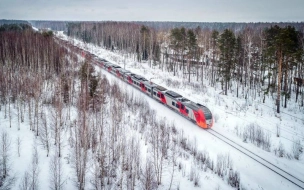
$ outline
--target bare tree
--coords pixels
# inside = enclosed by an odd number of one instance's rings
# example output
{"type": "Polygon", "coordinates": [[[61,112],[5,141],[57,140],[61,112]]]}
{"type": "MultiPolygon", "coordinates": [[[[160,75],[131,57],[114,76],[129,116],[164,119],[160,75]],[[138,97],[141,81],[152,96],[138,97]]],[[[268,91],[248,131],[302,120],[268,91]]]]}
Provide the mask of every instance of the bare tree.
{"type": "Polygon", "coordinates": [[[48,125],[46,113],[42,113],[42,124],[40,126],[40,133],[39,138],[40,142],[45,149],[46,147],[47,153],[47,157],[49,156],[50,146],[51,139],[51,135],[50,133],[51,129],[49,129],[49,125],[48,125]]]}
{"type": "MultiPolygon", "coordinates": [[[[175,172],[176,168],[175,168],[177,164],[176,161],[177,163],[177,147],[175,142],[174,141],[170,141],[171,153],[171,157],[170,155],[171,160],[172,168],[170,180],[169,190],[170,190],[173,184],[174,176],[175,176],[175,172]]],[[[172,128],[175,127],[173,123],[172,128]]]]}
{"type": "Polygon", "coordinates": [[[303,148],[301,144],[301,142],[298,138],[297,140],[293,141],[292,149],[293,157],[297,160],[299,160],[300,157],[303,152],[303,148]]]}
{"type": "Polygon", "coordinates": [[[155,178],[155,175],[154,170],[152,164],[153,163],[149,160],[147,160],[141,170],[142,171],[141,174],[140,183],[141,181],[141,189],[146,190],[150,190],[157,189],[157,182],[155,178]]]}
{"type": "Polygon", "coordinates": [[[63,190],[64,188],[64,180],[62,179],[63,177],[62,163],[61,158],[57,156],[57,154],[56,154],[54,155],[53,155],[50,161],[50,175],[51,173],[50,182],[50,188],[54,190],[63,190]]]}
{"type": "MultiPolygon", "coordinates": [[[[62,138],[62,127],[64,123],[63,104],[61,93],[61,89],[60,82],[61,84],[60,80],[58,83],[59,83],[56,89],[57,89],[54,96],[54,104],[55,108],[52,110],[51,115],[51,128],[54,139],[54,145],[56,145],[58,152],[57,152],[59,157],[61,157],[62,138]]],[[[44,133],[48,131],[45,130],[48,128],[44,128],[44,133]]],[[[45,139],[45,135],[43,138],[45,139]]]]}
{"type": "Polygon", "coordinates": [[[16,144],[17,144],[17,149],[18,157],[20,157],[21,153],[20,154],[21,144],[22,141],[20,137],[18,136],[16,144]]]}
{"type": "Polygon", "coordinates": [[[4,190],[8,189],[12,189],[11,188],[15,182],[15,176],[11,174],[10,161],[10,151],[9,153],[11,146],[11,140],[7,133],[8,132],[3,131],[1,134],[0,149],[0,161],[1,159],[0,166],[0,189],[4,189],[4,190]]]}
{"type": "Polygon", "coordinates": [[[33,146],[32,161],[31,163],[30,174],[30,189],[33,190],[38,190],[39,188],[39,180],[38,178],[40,170],[39,167],[39,159],[37,147],[35,141],[35,143],[33,146]]]}
{"type": "Polygon", "coordinates": [[[162,182],[163,169],[165,160],[165,157],[167,157],[168,143],[169,141],[168,136],[167,129],[165,121],[160,121],[159,123],[155,123],[154,131],[153,129],[152,132],[151,136],[152,146],[152,159],[155,173],[158,185],[160,185],[162,182]]]}
{"type": "MultiPolygon", "coordinates": [[[[77,179],[76,185],[79,190],[83,190],[85,189],[86,181],[86,176],[88,168],[87,169],[88,159],[88,144],[87,146],[88,138],[87,140],[88,134],[84,134],[83,128],[84,130],[83,125],[80,120],[76,125],[75,127],[74,136],[73,161],[73,166],[75,170],[77,179]]],[[[84,122],[86,121],[81,121],[84,122]]]]}
{"type": "Polygon", "coordinates": [[[31,179],[30,174],[26,171],[24,174],[24,175],[20,184],[19,185],[19,189],[22,190],[31,190],[31,179]]]}

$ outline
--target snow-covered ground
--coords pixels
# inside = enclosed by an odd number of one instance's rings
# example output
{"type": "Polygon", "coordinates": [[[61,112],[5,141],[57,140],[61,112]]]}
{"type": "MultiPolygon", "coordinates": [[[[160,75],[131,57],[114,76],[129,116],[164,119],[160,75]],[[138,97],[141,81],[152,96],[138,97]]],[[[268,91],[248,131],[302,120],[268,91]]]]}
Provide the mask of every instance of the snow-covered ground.
{"type": "MultiPolygon", "coordinates": [[[[148,63],[137,63],[132,59],[120,54],[111,52],[96,46],[89,44],[85,44],[77,40],[69,39],[73,43],[97,55],[121,66],[137,74],[142,75],[153,82],[175,91],[193,101],[198,102],[208,107],[216,118],[213,128],[216,131],[226,136],[271,162],[301,179],[304,179],[304,163],[302,154],[299,160],[289,159],[285,157],[281,158],[275,155],[274,150],[278,148],[280,143],[284,146],[286,152],[292,153],[292,141],[299,139],[303,145],[304,135],[304,119],[303,108],[300,109],[296,104],[289,104],[290,108],[286,109],[282,109],[283,113],[278,117],[276,116],[272,99],[266,99],[265,105],[258,101],[251,100],[246,102],[245,100],[236,98],[231,95],[225,96],[220,94],[221,90],[212,88],[207,85],[205,89],[198,91],[187,84],[187,80],[180,77],[175,77],[170,73],[163,71],[157,67],[150,68],[148,63]],[[271,143],[270,152],[266,151],[247,140],[247,143],[243,142],[243,138],[236,134],[241,132],[251,124],[259,125],[265,132],[269,132],[271,143]],[[279,125],[281,129],[280,137],[276,137],[276,130],[279,125]]],[[[184,136],[192,143],[196,144],[198,150],[208,152],[213,161],[217,159],[218,155],[223,155],[230,154],[234,168],[240,172],[242,187],[248,189],[299,189],[298,187],[263,166],[220,140],[216,138],[206,131],[200,128],[188,120],[147,96],[100,68],[96,67],[96,69],[106,76],[110,82],[117,82],[122,89],[139,97],[146,100],[148,103],[156,112],[158,119],[165,119],[168,123],[173,122],[178,130],[183,130],[184,136]]],[[[0,127],[2,131],[7,133],[11,140],[10,146],[11,160],[11,168],[17,179],[13,189],[19,189],[23,176],[26,171],[31,172],[32,164],[32,158],[34,147],[37,147],[39,158],[39,185],[40,189],[49,189],[50,185],[50,169],[49,164],[52,157],[55,153],[51,148],[50,156],[46,158],[46,151],[40,144],[38,139],[35,135],[29,128],[29,122],[26,116],[24,121],[21,125],[19,131],[17,127],[17,111],[12,104],[12,128],[9,127],[9,118],[4,118],[4,108],[0,112],[0,127]],[[20,140],[20,158],[18,155],[18,137],[20,140]]],[[[174,177],[172,189],[179,187],[181,189],[233,189],[228,184],[214,173],[209,170],[206,172],[200,172],[200,187],[194,187],[187,177],[182,177],[181,172],[177,172],[174,177]]],[[[64,188],[67,189],[76,189],[74,181],[75,175],[70,162],[71,153],[68,143],[68,139],[63,140],[63,157],[62,155],[64,188]]],[[[184,162],[187,173],[196,165],[189,159],[184,162]]],[[[165,174],[163,182],[167,185],[160,186],[160,189],[166,189],[171,177],[165,174]]],[[[63,33],[59,33],[60,38],[68,39],[63,33]]],[[[68,131],[64,136],[69,138],[68,131]]],[[[135,113],[130,113],[134,117],[135,113]]]]}
{"type": "MultiPolygon", "coordinates": [[[[106,50],[91,44],[86,44],[77,40],[73,40],[73,43],[102,58],[104,58],[134,73],[141,75],[155,83],[175,91],[193,101],[207,106],[212,112],[216,119],[213,129],[218,132],[241,144],[272,163],[281,168],[296,176],[300,179],[304,179],[304,165],[303,154],[299,160],[277,157],[274,150],[278,149],[281,143],[286,153],[292,155],[292,150],[293,142],[298,140],[304,145],[304,109],[300,107],[291,100],[287,109],[283,109],[281,114],[277,116],[274,102],[270,97],[266,97],[266,101],[263,105],[261,99],[253,100],[250,97],[248,101],[237,98],[230,94],[226,96],[220,94],[220,88],[215,89],[207,86],[199,92],[186,83],[187,78],[175,77],[170,73],[163,71],[156,66],[151,68],[148,62],[139,63],[124,55],[106,50]],[[248,140],[244,143],[243,138],[237,135],[244,131],[244,128],[252,124],[261,128],[265,133],[269,134],[271,144],[269,152],[262,149],[256,146],[248,140]],[[277,137],[277,129],[280,128],[280,137],[277,137]],[[166,80],[169,78],[172,84],[166,80]]],[[[174,120],[179,127],[183,129],[190,139],[197,139],[197,144],[199,149],[206,149],[209,153],[214,155],[228,152],[232,155],[236,168],[240,171],[243,183],[248,184],[248,188],[259,189],[257,188],[270,189],[286,189],[297,188],[288,182],[254,161],[238,152],[209,134],[175,113],[147,97],[147,99],[152,107],[156,109],[158,114],[174,120]]],[[[60,36],[67,39],[61,32],[60,36]]],[[[114,77],[111,75],[107,74],[108,77],[114,77]]],[[[206,80],[204,84],[209,84],[206,80]]]]}

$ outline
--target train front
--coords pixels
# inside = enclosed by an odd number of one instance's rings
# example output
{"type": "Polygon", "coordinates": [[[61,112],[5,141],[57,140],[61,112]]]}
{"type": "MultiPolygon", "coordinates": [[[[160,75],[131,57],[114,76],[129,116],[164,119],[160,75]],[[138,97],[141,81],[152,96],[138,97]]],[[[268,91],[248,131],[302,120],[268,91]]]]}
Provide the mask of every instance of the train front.
{"type": "Polygon", "coordinates": [[[198,104],[196,104],[200,106],[200,109],[198,110],[196,120],[198,125],[203,128],[206,129],[211,128],[213,125],[213,117],[211,111],[206,107],[202,105],[198,104]]]}

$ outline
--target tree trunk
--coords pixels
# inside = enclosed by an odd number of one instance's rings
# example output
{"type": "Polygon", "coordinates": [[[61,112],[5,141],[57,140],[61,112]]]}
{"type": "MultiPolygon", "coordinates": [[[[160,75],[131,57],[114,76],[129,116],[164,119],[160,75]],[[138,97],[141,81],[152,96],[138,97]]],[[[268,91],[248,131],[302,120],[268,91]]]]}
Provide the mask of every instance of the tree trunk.
{"type": "Polygon", "coordinates": [[[279,58],[278,62],[279,60],[278,65],[279,63],[278,68],[278,82],[277,97],[276,103],[277,105],[277,113],[280,113],[280,100],[281,86],[282,70],[282,50],[280,49],[278,53],[279,54],[278,57],[279,58]]]}

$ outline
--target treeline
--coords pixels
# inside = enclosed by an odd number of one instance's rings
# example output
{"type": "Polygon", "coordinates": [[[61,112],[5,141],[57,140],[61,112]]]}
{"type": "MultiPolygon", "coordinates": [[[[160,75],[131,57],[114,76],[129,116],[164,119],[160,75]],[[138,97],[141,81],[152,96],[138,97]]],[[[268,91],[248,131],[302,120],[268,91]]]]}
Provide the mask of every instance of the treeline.
{"type": "Polygon", "coordinates": [[[29,25],[29,22],[22,20],[12,20],[0,19],[0,25],[8,24],[6,25],[13,24],[24,24],[29,25]]]}
{"type": "Polygon", "coordinates": [[[169,30],[175,28],[179,28],[183,27],[189,29],[194,29],[198,27],[205,29],[223,31],[226,29],[230,29],[234,31],[239,31],[243,30],[247,28],[260,29],[262,29],[276,25],[280,26],[281,27],[292,26],[296,28],[296,29],[300,29],[304,26],[302,22],[288,22],[290,23],[284,22],[277,23],[265,22],[251,22],[247,23],[229,22],[174,22],[166,21],[168,22],[160,21],[135,21],[134,23],[147,26],[159,30],[169,30]]]}
{"type": "MultiPolygon", "coordinates": [[[[302,23],[280,23],[274,26],[270,23],[248,23],[246,27],[235,30],[228,29],[212,30],[208,27],[204,28],[199,27],[193,28],[178,27],[168,30],[156,30],[147,26],[134,23],[120,22],[104,22],[102,23],[84,22],[82,23],[70,23],[68,26],[68,35],[79,38],[88,43],[94,43],[102,47],[113,50],[117,50],[123,54],[133,55],[138,61],[143,60],[148,60],[161,68],[171,72],[175,75],[179,76],[188,77],[188,82],[195,81],[200,81],[204,86],[204,80],[208,81],[209,85],[215,87],[219,84],[224,94],[233,93],[238,97],[248,98],[252,97],[253,99],[260,98],[265,101],[266,96],[270,96],[276,100],[278,113],[280,102],[283,102],[282,106],[287,107],[287,103],[293,92],[295,101],[303,107],[303,91],[302,87],[303,75],[304,40],[303,35],[304,28],[302,23]]],[[[234,26],[235,23],[226,23],[228,27],[234,26]]],[[[220,26],[227,26],[223,24],[220,26]]]]}
{"type": "Polygon", "coordinates": [[[67,31],[67,25],[68,21],[51,21],[35,20],[31,20],[29,21],[28,21],[31,25],[39,29],[49,29],[59,31],[67,31]]]}
{"type": "MultiPolygon", "coordinates": [[[[233,22],[183,22],[161,21],[132,21],[134,22],[117,21],[120,23],[131,23],[139,25],[143,25],[154,29],[158,31],[163,31],[170,30],[174,28],[179,28],[183,27],[189,29],[194,29],[198,27],[203,28],[201,29],[217,30],[221,32],[226,29],[230,29],[234,31],[239,31],[243,30],[247,28],[251,28],[255,30],[262,29],[277,25],[281,27],[292,26],[299,30],[303,29],[303,22],[251,22],[247,23],[233,22]]],[[[30,23],[34,26],[40,29],[49,28],[53,30],[63,31],[67,31],[68,23],[84,23],[81,21],[51,21],[35,20],[31,20],[30,23]]],[[[106,23],[110,21],[88,21],[85,23],[99,23],[97,24],[106,23]]],[[[9,24],[11,23],[6,23],[9,24]]]]}
{"type": "Polygon", "coordinates": [[[69,23],[67,32],[68,36],[76,37],[83,40],[84,42],[96,44],[112,51],[117,50],[127,54],[128,53],[135,54],[137,61],[148,60],[159,61],[160,57],[160,43],[156,40],[158,40],[156,31],[154,29],[139,25],[131,23],[123,22],[104,22],[100,23],[88,22],[84,22],[80,23],[69,23]]]}
{"type": "Polygon", "coordinates": [[[31,26],[27,24],[4,24],[0,26],[0,32],[9,31],[16,31],[14,32],[18,31],[21,32],[28,29],[31,29],[31,26]]]}

